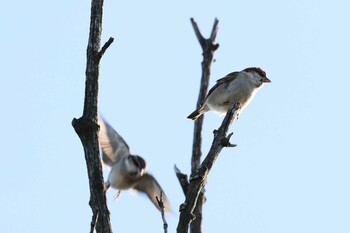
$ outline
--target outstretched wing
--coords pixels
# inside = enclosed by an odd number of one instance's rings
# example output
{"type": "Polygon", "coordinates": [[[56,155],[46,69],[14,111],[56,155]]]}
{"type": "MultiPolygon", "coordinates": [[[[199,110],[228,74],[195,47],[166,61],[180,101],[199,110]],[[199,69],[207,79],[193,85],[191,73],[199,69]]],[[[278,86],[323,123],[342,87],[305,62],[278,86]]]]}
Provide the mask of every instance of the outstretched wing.
{"type": "Polygon", "coordinates": [[[156,181],[154,177],[148,174],[144,174],[146,175],[142,176],[137,184],[134,188],[138,191],[145,193],[156,207],[159,211],[160,209],[156,197],[160,198],[160,192],[163,191],[162,195],[163,199],[164,207],[165,212],[170,212],[172,211],[169,200],[168,199],[158,182],[156,181]]]}
{"type": "Polygon", "coordinates": [[[99,138],[99,142],[102,152],[102,160],[106,165],[111,166],[118,161],[123,158],[129,156],[130,152],[129,147],[122,137],[100,116],[98,118],[98,124],[100,125],[99,138]]]}

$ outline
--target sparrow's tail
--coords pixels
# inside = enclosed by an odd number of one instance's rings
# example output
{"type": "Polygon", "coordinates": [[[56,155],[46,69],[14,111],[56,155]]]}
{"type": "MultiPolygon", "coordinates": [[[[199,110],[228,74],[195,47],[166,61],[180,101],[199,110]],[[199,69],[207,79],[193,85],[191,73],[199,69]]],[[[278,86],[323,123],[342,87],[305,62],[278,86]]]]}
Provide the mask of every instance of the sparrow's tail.
{"type": "Polygon", "coordinates": [[[209,111],[209,108],[205,107],[205,105],[192,112],[189,116],[186,117],[193,120],[197,120],[197,118],[198,118],[203,114],[208,111],[209,111]]]}

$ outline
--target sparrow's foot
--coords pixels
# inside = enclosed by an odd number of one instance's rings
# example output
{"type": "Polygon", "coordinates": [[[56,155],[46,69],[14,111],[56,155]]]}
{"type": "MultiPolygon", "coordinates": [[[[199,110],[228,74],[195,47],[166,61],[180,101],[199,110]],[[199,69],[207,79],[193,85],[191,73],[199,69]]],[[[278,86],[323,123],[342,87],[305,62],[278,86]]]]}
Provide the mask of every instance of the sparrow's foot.
{"type": "Polygon", "coordinates": [[[117,200],[119,197],[121,193],[121,190],[120,190],[115,194],[114,199],[115,200],[117,200]]]}

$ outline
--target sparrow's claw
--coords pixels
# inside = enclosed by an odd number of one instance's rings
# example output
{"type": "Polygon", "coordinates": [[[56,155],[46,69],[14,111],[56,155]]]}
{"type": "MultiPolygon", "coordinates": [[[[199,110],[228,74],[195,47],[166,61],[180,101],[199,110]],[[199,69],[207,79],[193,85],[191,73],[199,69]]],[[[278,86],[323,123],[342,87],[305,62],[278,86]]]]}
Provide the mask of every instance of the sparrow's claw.
{"type": "Polygon", "coordinates": [[[121,193],[121,190],[120,190],[115,194],[114,199],[115,200],[117,200],[119,197],[121,193]]]}

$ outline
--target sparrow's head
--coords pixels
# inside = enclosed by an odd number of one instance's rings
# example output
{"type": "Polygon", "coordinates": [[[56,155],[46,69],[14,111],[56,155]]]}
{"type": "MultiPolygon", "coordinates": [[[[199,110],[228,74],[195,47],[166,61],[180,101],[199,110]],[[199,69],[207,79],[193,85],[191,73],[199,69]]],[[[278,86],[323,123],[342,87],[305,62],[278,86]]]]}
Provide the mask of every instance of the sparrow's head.
{"type": "Polygon", "coordinates": [[[127,163],[127,169],[130,175],[135,178],[138,178],[142,176],[146,173],[146,169],[147,165],[145,161],[142,157],[135,155],[129,155],[127,158],[126,165],[127,163]]]}
{"type": "Polygon", "coordinates": [[[251,67],[243,70],[245,72],[250,75],[248,75],[248,76],[254,84],[258,87],[263,86],[261,85],[265,83],[269,83],[271,82],[267,77],[265,71],[264,72],[261,68],[255,67],[251,67]]]}

